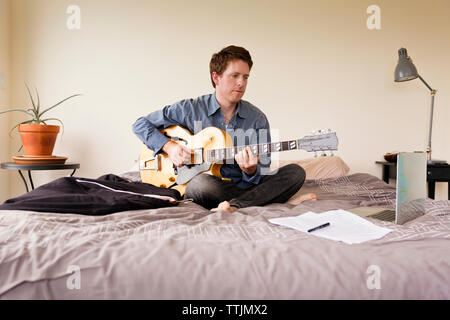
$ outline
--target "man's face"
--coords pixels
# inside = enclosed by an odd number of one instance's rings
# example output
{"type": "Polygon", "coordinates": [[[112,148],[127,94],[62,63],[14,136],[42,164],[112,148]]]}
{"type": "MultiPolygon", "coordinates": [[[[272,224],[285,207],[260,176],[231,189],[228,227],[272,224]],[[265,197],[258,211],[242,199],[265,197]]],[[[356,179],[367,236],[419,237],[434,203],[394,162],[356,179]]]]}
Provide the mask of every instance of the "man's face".
{"type": "Polygon", "coordinates": [[[221,95],[219,96],[231,103],[238,103],[243,96],[245,92],[250,70],[248,64],[242,60],[237,59],[229,61],[227,67],[221,76],[214,72],[213,73],[213,79],[216,85],[216,94],[221,95]]]}

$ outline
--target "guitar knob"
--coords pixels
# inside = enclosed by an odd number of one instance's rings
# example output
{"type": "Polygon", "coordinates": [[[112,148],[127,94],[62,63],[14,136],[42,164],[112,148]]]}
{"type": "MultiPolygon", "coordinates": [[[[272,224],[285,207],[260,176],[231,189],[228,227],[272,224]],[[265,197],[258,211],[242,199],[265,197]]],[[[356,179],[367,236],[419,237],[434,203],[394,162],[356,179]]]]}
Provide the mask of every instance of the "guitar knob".
{"type": "Polygon", "coordinates": [[[310,134],[315,135],[316,133],[316,131],[314,130],[310,132],[312,133],[310,134]]]}
{"type": "Polygon", "coordinates": [[[330,153],[330,156],[334,156],[334,154],[332,150],[330,153]]]}
{"type": "Polygon", "coordinates": [[[317,150],[314,155],[314,158],[317,158],[318,157],[317,150]]]}

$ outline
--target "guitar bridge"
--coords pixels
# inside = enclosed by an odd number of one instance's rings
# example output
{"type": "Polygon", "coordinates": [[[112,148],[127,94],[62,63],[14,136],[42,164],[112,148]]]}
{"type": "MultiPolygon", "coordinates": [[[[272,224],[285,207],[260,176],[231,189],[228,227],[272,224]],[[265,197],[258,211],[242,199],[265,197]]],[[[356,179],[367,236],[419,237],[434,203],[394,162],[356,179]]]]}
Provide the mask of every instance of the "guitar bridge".
{"type": "Polygon", "coordinates": [[[142,170],[159,170],[160,164],[160,158],[159,160],[160,155],[158,155],[144,159],[141,159],[139,162],[139,169],[142,170]],[[153,166],[148,166],[147,168],[146,163],[150,161],[151,161],[154,160],[154,162],[153,166]]]}

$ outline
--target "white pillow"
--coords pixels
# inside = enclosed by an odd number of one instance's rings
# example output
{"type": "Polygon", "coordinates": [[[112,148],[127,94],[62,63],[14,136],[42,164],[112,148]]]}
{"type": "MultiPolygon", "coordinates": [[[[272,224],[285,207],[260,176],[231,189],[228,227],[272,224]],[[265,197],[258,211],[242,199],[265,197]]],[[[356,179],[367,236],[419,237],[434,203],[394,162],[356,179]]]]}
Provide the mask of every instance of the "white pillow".
{"type": "MultiPolygon", "coordinates": [[[[276,169],[277,167],[281,167],[288,164],[293,163],[300,165],[305,171],[307,180],[321,179],[336,178],[344,176],[348,174],[350,170],[346,164],[340,157],[334,156],[328,156],[324,157],[320,157],[316,158],[292,161],[281,160],[276,163],[272,162],[271,169],[276,169]]],[[[300,189],[297,193],[292,196],[286,203],[294,205],[301,203],[300,196],[305,193],[300,189]]]]}

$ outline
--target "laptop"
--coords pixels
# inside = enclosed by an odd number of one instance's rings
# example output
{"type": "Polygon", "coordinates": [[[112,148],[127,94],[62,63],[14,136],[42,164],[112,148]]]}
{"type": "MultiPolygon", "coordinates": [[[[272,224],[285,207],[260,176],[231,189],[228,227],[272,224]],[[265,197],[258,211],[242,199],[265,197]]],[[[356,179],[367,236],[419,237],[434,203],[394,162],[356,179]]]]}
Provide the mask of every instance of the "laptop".
{"type": "Polygon", "coordinates": [[[347,210],[360,216],[373,218],[386,221],[394,222],[397,224],[403,224],[424,214],[425,210],[425,200],[427,197],[426,190],[427,168],[427,158],[425,152],[400,152],[397,158],[397,173],[396,196],[396,210],[379,207],[359,207],[347,210]]]}

